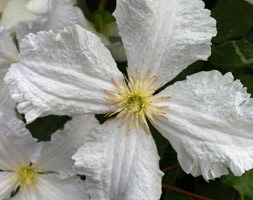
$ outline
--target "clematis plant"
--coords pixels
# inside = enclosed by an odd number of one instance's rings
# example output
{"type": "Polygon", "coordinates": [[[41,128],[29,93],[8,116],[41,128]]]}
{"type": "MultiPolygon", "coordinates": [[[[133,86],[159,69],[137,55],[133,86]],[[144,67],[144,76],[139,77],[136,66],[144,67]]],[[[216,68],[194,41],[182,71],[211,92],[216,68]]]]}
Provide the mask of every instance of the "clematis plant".
{"type": "Polygon", "coordinates": [[[247,170],[253,168],[252,150],[253,138],[253,100],[239,81],[234,81],[231,72],[224,75],[217,71],[201,72],[188,77],[187,80],[178,82],[165,88],[162,87],[190,64],[199,59],[206,60],[210,54],[211,38],[216,34],[215,20],[210,17],[210,12],[204,8],[204,3],[200,0],[118,0],[114,15],[116,19],[128,59],[128,72],[124,75],[119,71],[110,53],[104,46],[97,36],[77,25],[64,29],[58,33],[48,32],[40,32],[36,35],[30,34],[21,41],[20,47],[21,51],[18,62],[12,65],[5,79],[9,85],[12,98],[18,102],[17,110],[25,114],[28,124],[38,117],[51,114],[76,116],[87,113],[98,114],[106,113],[111,118],[97,128],[91,131],[83,145],[73,157],[76,167],[80,173],[86,175],[88,191],[92,199],[100,200],[119,199],[159,199],[161,192],[161,178],[163,174],[159,168],[159,158],[155,144],[150,132],[148,121],[169,141],[178,154],[178,160],[185,172],[190,173],[195,176],[202,175],[207,181],[228,173],[228,167],[235,175],[240,176],[247,170]]]}
{"type": "Polygon", "coordinates": [[[76,176],[74,171],[72,170],[73,160],[70,159],[72,155],[83,142],[85,139],[86,133],[82,130],[91,130],[98,122],[94,117],[88,115],[75,118],[65,126],[65,130],[56,132],[53,136],[51,142],[42,142],[38,143],[25,128],[25,124],[8,111],[1,109],[0,112],[0,123],[1,127],[0,134],[1,138],[0,145],[0,199],[10,199],[11,195],[15,194],[12,199],[17,200],[24,199],[29,200],[33,199],[48,200],[58,200],[63,199],[67,200],[72,199],[80,200],[89,199],[89,197],[85,192],[84,181],[80,180],[80,177],[76,176]]]}

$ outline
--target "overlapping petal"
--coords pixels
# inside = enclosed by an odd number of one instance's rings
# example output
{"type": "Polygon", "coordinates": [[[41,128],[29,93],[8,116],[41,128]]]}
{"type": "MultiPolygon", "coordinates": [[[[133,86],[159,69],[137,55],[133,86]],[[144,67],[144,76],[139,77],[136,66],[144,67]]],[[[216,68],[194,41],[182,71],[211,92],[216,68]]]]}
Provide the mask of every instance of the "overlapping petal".
{"type": "Polygon", "coordinates": [[[2,13],[8,1],[9,0],[1,0],[0,3],[0,13],[2,13]]]}
{"type": "Polygon", "coordinates": [[[7,32],[5,31],[3,27],[0,27],[0,106],[6,106],[8,103],[10,99],[8,88],[3,79],[8,70],[8,69],[12,63],[16,62],[18,53],[17,49],[11,38],[7,32]]]}
{"type": "MultiPolygon", "coordinates": [[[[211,52],[210,46],[212,37],[216,34],[215,24],[215,20],[210,17],[210,11],[203,8],[204,4],[202,0],[143,0],[118,0],[116,9],[114,13],[120,32],[126,52],[128,63],[130,70],[135,70],[135,68],[142,72],[149,70],[153,72],[155,76],[161,76],[160,80],[162,85],[172,79],[185,68],[196,60],[206,60],[211,52]]],[[[143,77],[146,74],[142,73],[143,77]]]]}
{"type": "Polygon", "coordinates": [[[14,188],[15,190],[16,183],[13,181],[14,173],[10,172],[0,172],[0,199],[8,198],[11,196],[8,196],[11,192],[14,188]]]}
{"type": "Polygon", "coordinates": [[[137,135],[135,131],[126,136],[126,127],[119,125],[121,120],[112,119],[96,129],[89,134],[88,139],[73,157],[75,161],[75,165],[80,173],[85,174],[89,193],[94,200],[116,200],[120,199],[131,200],[138,200],[145,199],[154,200],[159,199],[161,192],[161,178],[163,174],[159,169],[159,158],[154,140],[151,135],[145,133],[141,126],[137,135]]]}
{"type": "Polygon", "coordinates": [[[42,14],[48,11],[48,0],[31,0],[27,3],[26,7],[31,11],[34,13],[40,15],[38,14],[42,14]]]}
{"type": "Polygon", "coordinates": [[[0,144],[0,170],[14,170],[19,165],[28,165],[32,162],[37,161],[41,151],[41,145],[37,144],[36,140],[32,137],[25,127],[25,124],[10,113],[4,110],[0,110],[0,139],[1,137],[0,144]]]}
{"type": "MultiPolygon", "coordinates": [[[[46,13],[39,15],[37,19],[33,21],[23,22],[19,23],[16,30],[18,39],[20,42],[23,37],[29,33],[36,33],[40,31],[47,31],[51,30],[55,32],[57,32],[62,29],[70,25],[78,24],[78,20],[75,9],[74,10],[73,4],[71,0],[48,0],[47,7],[48,8],[46,13]]],[[[41,0],[44,2],[40,2],[45,4],[45,0],[41,0]]],[[[43,8],[43,5],[39,5],[42,6],[43,8]]],[[[40,9],[42,9],[41,6],[40,9]]]]}
{"type": "Polygon", "coordinates": [[[215,178],[228,173],[227,166],[235,175],[239,176],[253,167],[253,102],[246,90],[238,80],[234,81],[231,72],[223,75],[217,71],[201,72],[188,77],[186,81],[178,82],[162,91],[159,95],[164,96],[170,96],[170,99],[159,104],[169,106],[165,111],[168,120],[157,119],[158,130],[167,138],[178,153],[178,158],[183,170],[196,176],[202,175],[206,180],[215,178]]]}
{"type": "Polygon", "coordinates": [[[37,185],[36,186],[37,191],[33,193],[23,192],[22,191],[17,194],[13,199],[14,200],[72,200],[70,199],[77,200],[89,200],[88,196],[84,191],[83,181],[79,180],[79,177],[73,177],[66,179],[60,179],[57,175],[53,174],[48,174],[40,177],[37,185]]]}
{"type": "Polygon", "coordinates": [[[90,130],[98,126],[99,124],[95,117],[92,115],[83,115],[85,116],[76,117],[66,124],[63,131],[59,131],[53,134],[50,142],[42,142],[43,148],[39,161],[34,165],[37,165],[41,171],[54,171],[58,172],[62,176],[67,176],[76,174],[72,169],[74,162],[71,158],[77,151],[82,145],[87,138],[87,136],[90,130]]]}
{"type": "Polygon", "coordinates": [[[110,104],[105,98],[105,89],[110,90],[115,90],[112,82],[112,78],[119,81],[123,80],[123,76],[117,68],[116,64],[111,56],[110,52],[104,47],[99,38],[90,32],[83,29],[79,26],[75,25],[64,30],[57,34],[50,32],[41,32],[37,35],[29,34],[21,43],[20,48],[21,50],[19,62],[11,67],[5,79],[10,86],[10,92],[15,100],[19,103],[17,108],[22,113],[26,114],[26,118],[28,123],[42,115],[54,114],[59,115],[72,115],[90,113],[104,113],[108,111],[110,104]]]}
{"type": "Polygon", "coordinates": [[[11,32],[15,31],[15,27],[20,21],[33,20],[36,18],[36,15],[29,10],[27,9],[26,4],[30,1],[28,0],[8,0],[7,4],[2,15],[1,21],[0,25],[5,27],[11,32]]]}

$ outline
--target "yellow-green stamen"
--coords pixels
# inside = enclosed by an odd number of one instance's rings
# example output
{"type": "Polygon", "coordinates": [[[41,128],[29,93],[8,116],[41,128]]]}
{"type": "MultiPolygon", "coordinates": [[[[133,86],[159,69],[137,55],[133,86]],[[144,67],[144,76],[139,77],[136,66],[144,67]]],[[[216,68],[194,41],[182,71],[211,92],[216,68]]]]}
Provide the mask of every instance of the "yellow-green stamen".
{"type": "Polygon", "coordinates": [[[160,110],[165,107],[163,106],[154,105],[159,101],[169,97],[161,97],[155,98],[153,95],[156,90],[161,86],[158,83],[159,77],[153,76],[148,71],[143,79],[136,69],[134,76],[131,76],[128,72],[128,77],[121,84],[113,80],[113,84],[117,91],[106,91],[107,95],[106,99],[115,104],[111,107],[111,111],[107,114],[110,116],[117,114],[117,118],[125,117],[124,118],[121,125],[127,124],[127,133],[129,133],[132,127],[135,127],[136,131],[138,130],[139,122],[142,125],[146,132],[150,132],[146,117],[148,118],[153,125],[157,125],[155,121],[154,116],[165,117],[165,114],[160,110]]]}

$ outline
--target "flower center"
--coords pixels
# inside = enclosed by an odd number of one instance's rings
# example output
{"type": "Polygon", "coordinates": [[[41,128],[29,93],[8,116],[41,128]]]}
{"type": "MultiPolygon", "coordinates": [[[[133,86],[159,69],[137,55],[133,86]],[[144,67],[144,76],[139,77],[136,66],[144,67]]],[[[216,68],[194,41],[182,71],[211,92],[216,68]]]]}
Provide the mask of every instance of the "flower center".
{"type": "Polygon", "coordinates": [[[127,124],[127,133],[129,133],[132,127],[136,127],[135,128],[137,132],[139,124],[144,128],[146,132],[150,132],[146,117],[148,118],[153,125],[157,125],[156,124],[154,117],[155,116],[165,117],[164,113],[160,110],[165,107],[156,105],[155,103],[168,97],[160,97],[156,98],[153,94],[161,86],[158,83],[159,77],[151,76],[149,72],[142,78],[137,69],[133,77],[128,72],[128,77],[122,83],[118,83],[114,80],[112,81],[117,91],[107,91],[107,97],[105,98],[114,103],[111,107],[111,111],[107,114],[110,116],[117,114],[116,118],[124,118],[121,125],[127,124]]]}
{"type": "Polygon", "coordinates": [[[36,179],[37,175],[37,172],[35,168],[31,166],[27,167],[23,167],[18,170],[17,169],[18,176],[19,186],[22,188],[26,186],[30,186],[35,184],[36,179]]]}
{"type": "Polygon", "coordinates": [[[133,112],[138,112],[138,113],[142,112],[144,105],[144,99],[140,96],[136,94],[132,94],[134,95],[130,95],[127,101],[127,105],[130,111],[131,109],[132,111],[133,112]]]}

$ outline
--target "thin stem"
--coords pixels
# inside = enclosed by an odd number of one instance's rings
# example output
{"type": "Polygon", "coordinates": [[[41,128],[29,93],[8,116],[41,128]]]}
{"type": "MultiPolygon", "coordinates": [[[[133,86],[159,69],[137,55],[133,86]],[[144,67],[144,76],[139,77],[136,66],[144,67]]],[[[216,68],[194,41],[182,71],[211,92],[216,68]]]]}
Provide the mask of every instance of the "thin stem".
{"type": "Polygon", "coordinates": [[[187,196],[189,196],[196,199],[201,200],[213,200],[210,198],[206,197],[192,193],[178,188],[173,186],[162,184],[162,186],[163,188],[177,192],[187,196]]]}
{"type": "Polygon", "coordinates": [[[178,165],[174,165],[169,167],[163,168],[160,170],[163,172],[167,172],[172,170],[176,168],[177,166],[178,165]]]}
{"type": "Polygon", "coordinates": [[[100,0],[98,7],[98,10],[102,10],[100,11],[104,10],[105,6],[107,2],[107,0],[100,0]]]}

